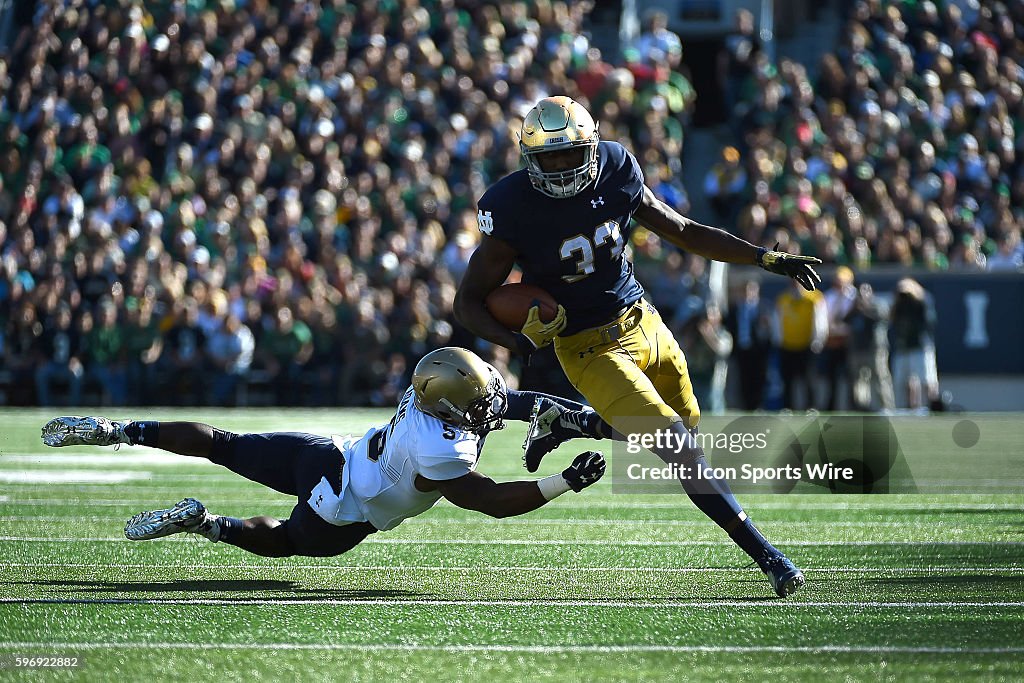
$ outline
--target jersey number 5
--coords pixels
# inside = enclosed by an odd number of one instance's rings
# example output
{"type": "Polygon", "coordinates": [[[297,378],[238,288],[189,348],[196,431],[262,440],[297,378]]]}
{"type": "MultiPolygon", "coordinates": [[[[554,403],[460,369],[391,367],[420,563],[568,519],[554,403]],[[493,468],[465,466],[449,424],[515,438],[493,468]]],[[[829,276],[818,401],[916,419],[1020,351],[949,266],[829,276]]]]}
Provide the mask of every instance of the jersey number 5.
{"type": "Polygon", "coordinates": [[[565,240],[560,247],[561,260],[576,259],[576,274],[562,276],[563,280],[569,283],[577,282],[595,272],[594,259],[594,250],[608,241],[612,240],[611,253],[611,259],[616,260],[621,255],[624,246],[618,223],[612,220],[599,225],[594,232],[593,241],[581,234],[565,240]]]}

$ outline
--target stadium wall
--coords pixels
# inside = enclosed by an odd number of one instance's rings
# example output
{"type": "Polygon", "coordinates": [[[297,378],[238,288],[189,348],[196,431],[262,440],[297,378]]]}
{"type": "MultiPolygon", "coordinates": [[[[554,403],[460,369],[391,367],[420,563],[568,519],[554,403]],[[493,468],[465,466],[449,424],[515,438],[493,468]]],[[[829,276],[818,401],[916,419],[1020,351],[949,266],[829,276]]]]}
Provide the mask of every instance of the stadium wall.
{"type": "MultiPolygon", "coordinates": [[[[1024,382],[1024,273],[941,273],[910,271],[899,269],[880,269],[858,273],[857,281],[871,284],[877,295],[883,297],[895,290],[896,283],[902,278],[911,277],[918,281],[933,298],[937,318],[936,357],[939,374],[1015,376],[1024,382]]],[[[775,278],[762,279],[762,296],[771,301],[782,291],[786,283],[775,278]]],[[[828,287],[832,272],[823,269],[824,288],[828,287]]],[[[735,268],[730,278],[737,282],[743,278],[735,268]]]]}

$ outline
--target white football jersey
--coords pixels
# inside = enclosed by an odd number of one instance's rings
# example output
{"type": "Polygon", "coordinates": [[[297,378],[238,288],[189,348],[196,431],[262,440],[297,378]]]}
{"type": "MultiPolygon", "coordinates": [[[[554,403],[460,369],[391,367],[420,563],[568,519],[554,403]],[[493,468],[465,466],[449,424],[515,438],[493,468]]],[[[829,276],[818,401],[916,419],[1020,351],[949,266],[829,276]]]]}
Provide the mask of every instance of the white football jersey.
{"type": "MultiPolygon", "coordinates": [[[[422,492],[414,486],[417,474],[429,480],[442,481],[461,477],[475,469],[484,440],[481,435],[457,429],[419,410],[415,404],[411,386],[405,393],[391,422],[371,430],[358,441],[334,439],[346,458],[341,507],[351,510],[354,504],[368,522],[381,531],[392,529],[406,519],[422,513],[434,505],[442,497],[438,491],[422,492]]],[[[341,514],[335,523],[344,523],[341,514]]]]}

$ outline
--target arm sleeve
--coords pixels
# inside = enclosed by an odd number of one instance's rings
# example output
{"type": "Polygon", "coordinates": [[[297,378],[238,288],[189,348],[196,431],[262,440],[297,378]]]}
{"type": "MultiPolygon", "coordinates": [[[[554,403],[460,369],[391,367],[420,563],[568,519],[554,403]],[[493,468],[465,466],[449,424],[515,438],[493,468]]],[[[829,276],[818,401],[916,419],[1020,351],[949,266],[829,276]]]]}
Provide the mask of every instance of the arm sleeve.
{"type": "Polygon", "coordinates": [[[558,404],[564,408],[575,411],[584,410],[583,404],[564,398],[538,392],[508,390],[508,405],[505,415],[506,420],[529,421],[531,416],[533,405],[538,398],[546,402],[541,405],[541,413],[553,403],[558,404]]]}
{"type": "Polygon", "coordinates": [[[625,184],[625,188],[630,194],[630,212],[633,213],[639,208],[643,200],[644,188],[644,176],[639,164],[635,157],[624,148],[626,159],[626,170],[628,174],[628,179],[625,184]]]}
{"type": "Polygon", "coordinates": [[[507,202],[501,200],[499,188],[491,188],[479,199],[477,216],[478,228],[482,234],[500,239],[514,246],[517,234],[514,211],[509,210],[507,202]]]}
{"type": "Polygon", "coordinates": [[[468,435],[460,435],[456,440],[448,442],[444,449],[430,448],[420,452],[416,457],[418,473],[427,479],[435,481],[444,481],[458,478],[472,471],[478,459],[478,440],[468,435]]]}

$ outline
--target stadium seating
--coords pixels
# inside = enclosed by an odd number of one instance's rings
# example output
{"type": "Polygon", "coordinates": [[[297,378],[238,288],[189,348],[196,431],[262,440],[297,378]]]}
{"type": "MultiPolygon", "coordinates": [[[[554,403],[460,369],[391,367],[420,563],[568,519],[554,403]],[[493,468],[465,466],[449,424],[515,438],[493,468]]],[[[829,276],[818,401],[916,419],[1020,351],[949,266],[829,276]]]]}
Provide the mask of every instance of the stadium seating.
{"type": "MultiPolygon", "coordinates": [[[[659,197],[686,212],[688,191],[679,182],[685,134],[694,98],[673,33],[653,25],[619,56],[597,50],[585,30],[589,3],[449,3],[432,12],[420,5],[207,3],[141,5],[124,1],[60,7],[31,16],[0,60],[0,308],[7,403],[36,404],[35,373],[54,341],[53,321],[59,305],[71,306],[75,324],[64,342],[104,401],[148,404],[165,400],[149,390],[160,377],[190,377],[194,401],[343,403],[387,400],[368,388],[391,381],[388,358],[398,352],[409,362],[431,346],[475,343],[451,317],[451,294],[477,239],[472,206],[485,187],[520,164],[512,132],[524,110],[547,93],[568,93],[593,108],[605,137],[630,144],[659,197]],[[213,359],[210,346],[231,315],[245,328],[226,341],[235,355],[213,359]],[[314,391],[298,392],[282,373],[313,377],[314,391]],[[282,342],[274,327],[284,308],[294,320],[282,342]],[[113,309],[112,328],[100,324],[103,309],[113,309]]],[[[820,66],[771,61],[759,51],[734,94],[732,151],[747,174],[723,223],[759,244],[772,242],[861,269],[888,262],[931,269],[1019,267],[1024,184],[1013,126],[1022,108],[1021,7],[986,1],[971,15],[951,4],[870,2],[853,5],[836,50],[820,66]]],[[[654,271],[670,252],[640,235],[636,249],[649,251],[654,271]]],[[[686,256],[680,282],[703,269],[686,256]]]]}

